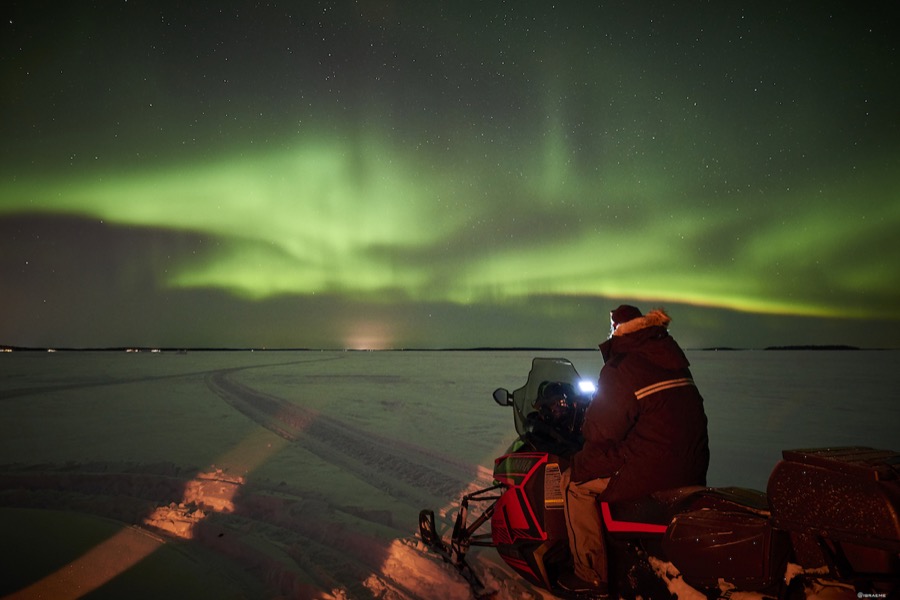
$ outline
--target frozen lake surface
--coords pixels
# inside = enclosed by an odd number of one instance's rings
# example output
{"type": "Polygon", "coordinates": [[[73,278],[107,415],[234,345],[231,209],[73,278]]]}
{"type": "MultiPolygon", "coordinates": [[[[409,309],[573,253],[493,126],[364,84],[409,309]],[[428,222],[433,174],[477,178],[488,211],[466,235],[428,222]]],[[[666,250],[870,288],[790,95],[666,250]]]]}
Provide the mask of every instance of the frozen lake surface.
{"type": "MultiPolygon", "coordinates": [[[[10,539],[21,547],[15,577],[0,584],[0,596],[41,580],[92,546],[76,535],[47,558],[47,547],[29,550],[29,538],[59,515],[90,514],[114,530],[126,522],[150,526],[179,539],[182,559],[204,567],[188,569],[174,592],[161,580],[146,592],[196,598],[193,590],[217,584],[224,597],[266,597],[273,588],[307,598],[394,598],[465,597],[466,589],[443,565],[422,562],[414,543],[418,510],[427,507],[449,512],[464,490],[489,482],[493,461],[514,438],[512,415],[490,398],[495,387],[513,389],[523,384],[534,356],[569,357],[583,377],[595,380],[602,363],[599,352],[505,352],[355,352],[23,353],[0,355],[0,502],[4,524],[15,523],[10,539]],[[212,509],[196,511],[198,501],[212,509]]],[[[705,399],[711,442],[710,486],[736,485],[765,490],[768,475],[784,448],[860,445],[889,448],[897,445],[900,351],[696,351],[688,352],[694,376],[705,399]]],[[[478,569],[500,589],[500,598],[540,597],[506,571],[489,549],[474,553],[478,569]]],[[[129,575],[151,569],[169,538],[157,538],[147,557],[96,584],[111,597],[127,588],[129,575]]],[[[81,527],[71,517],[67,531],[81,527]]]]}

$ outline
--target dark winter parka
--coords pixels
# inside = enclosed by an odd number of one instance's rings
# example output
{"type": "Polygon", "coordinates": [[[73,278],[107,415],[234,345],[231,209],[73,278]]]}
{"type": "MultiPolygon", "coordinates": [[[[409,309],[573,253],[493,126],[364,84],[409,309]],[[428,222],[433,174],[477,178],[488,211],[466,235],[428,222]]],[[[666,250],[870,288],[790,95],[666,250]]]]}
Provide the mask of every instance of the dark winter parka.
{"type": "Polygon", "coordinates": [[[597,393],[587,409],[583,429],[585,441],[584,448],[573,457],[572,481],[582,481],[611,476],[610,484],[600,498],[609,501],[635,499],[660,490],[689,485],[705,485],[709,458],[707,420],[703,406],[703,399],[693,381],[686,356],[667,330],[670,319],[662,310],[653,310],[646,315],[620,324],[611,338],[600,346],[605,363],[599,376],[597,393]]]}

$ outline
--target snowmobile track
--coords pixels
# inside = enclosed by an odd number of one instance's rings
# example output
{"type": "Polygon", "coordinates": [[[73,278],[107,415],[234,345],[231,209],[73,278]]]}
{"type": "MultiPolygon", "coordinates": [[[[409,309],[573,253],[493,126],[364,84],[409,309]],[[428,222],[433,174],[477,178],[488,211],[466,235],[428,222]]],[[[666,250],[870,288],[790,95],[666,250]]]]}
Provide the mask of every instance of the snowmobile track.
{"type": "Polygon", "coordinates": [[[415,508],[435,497],[453,497],[466,487],[478,473],[478,467],[443,458],[428,450],[375,434],[281,398],[244,385],[233,378],[234,373],[247,368],[236,368],[212,372],[206,375],[206,384],[210,389],[233,408],[267,429],[415,508]],[[404,486],[397,487],[398,479],[404,486]]]}

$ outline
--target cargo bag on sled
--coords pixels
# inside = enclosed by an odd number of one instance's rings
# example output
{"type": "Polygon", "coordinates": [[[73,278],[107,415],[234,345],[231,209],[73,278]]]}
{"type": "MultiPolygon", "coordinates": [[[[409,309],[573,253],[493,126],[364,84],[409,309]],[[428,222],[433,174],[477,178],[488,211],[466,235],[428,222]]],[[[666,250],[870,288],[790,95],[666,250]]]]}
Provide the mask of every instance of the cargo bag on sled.
{"type": "Polygon", "coordinates": [[[862,447],[786,450],[770,476],[767,492],[775,527],[791,532],[797,561],[807,567],[826,566],[845,579],[861,578],[871,581],[896,580],[900,567],[897,556],[900,551],[900,519],[897,514],[900,503],[900,456],[897,452],[862,447]]]}
{"type": "Polygon", "coordinates": [[[700,509],[678,515],[669,526],[663,541],[663,547],[668,557],[677,557],[672,561],[687,582],[715,589],[720,578],[742,589],[761,589],[770,585],[782,578],[789,548],[789,539],[781,532],[774,531],[765,515],[716,509],[700,509]]]}

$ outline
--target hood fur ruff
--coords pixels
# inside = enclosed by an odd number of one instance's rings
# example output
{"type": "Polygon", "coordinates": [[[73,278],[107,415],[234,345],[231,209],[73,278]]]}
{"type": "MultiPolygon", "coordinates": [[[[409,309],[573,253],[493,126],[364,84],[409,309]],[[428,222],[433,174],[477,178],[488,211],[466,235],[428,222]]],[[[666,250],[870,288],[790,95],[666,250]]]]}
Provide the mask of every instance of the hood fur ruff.
{"type": "Polygon", "coordinates": [[[619,325],[614,332],[612,336],[620,336],[653,326],[660,326],[667,328],[672,319],[666,313],[664,309],[660,308],[651,310],[644,316],[627,321],[619,325]]]}

